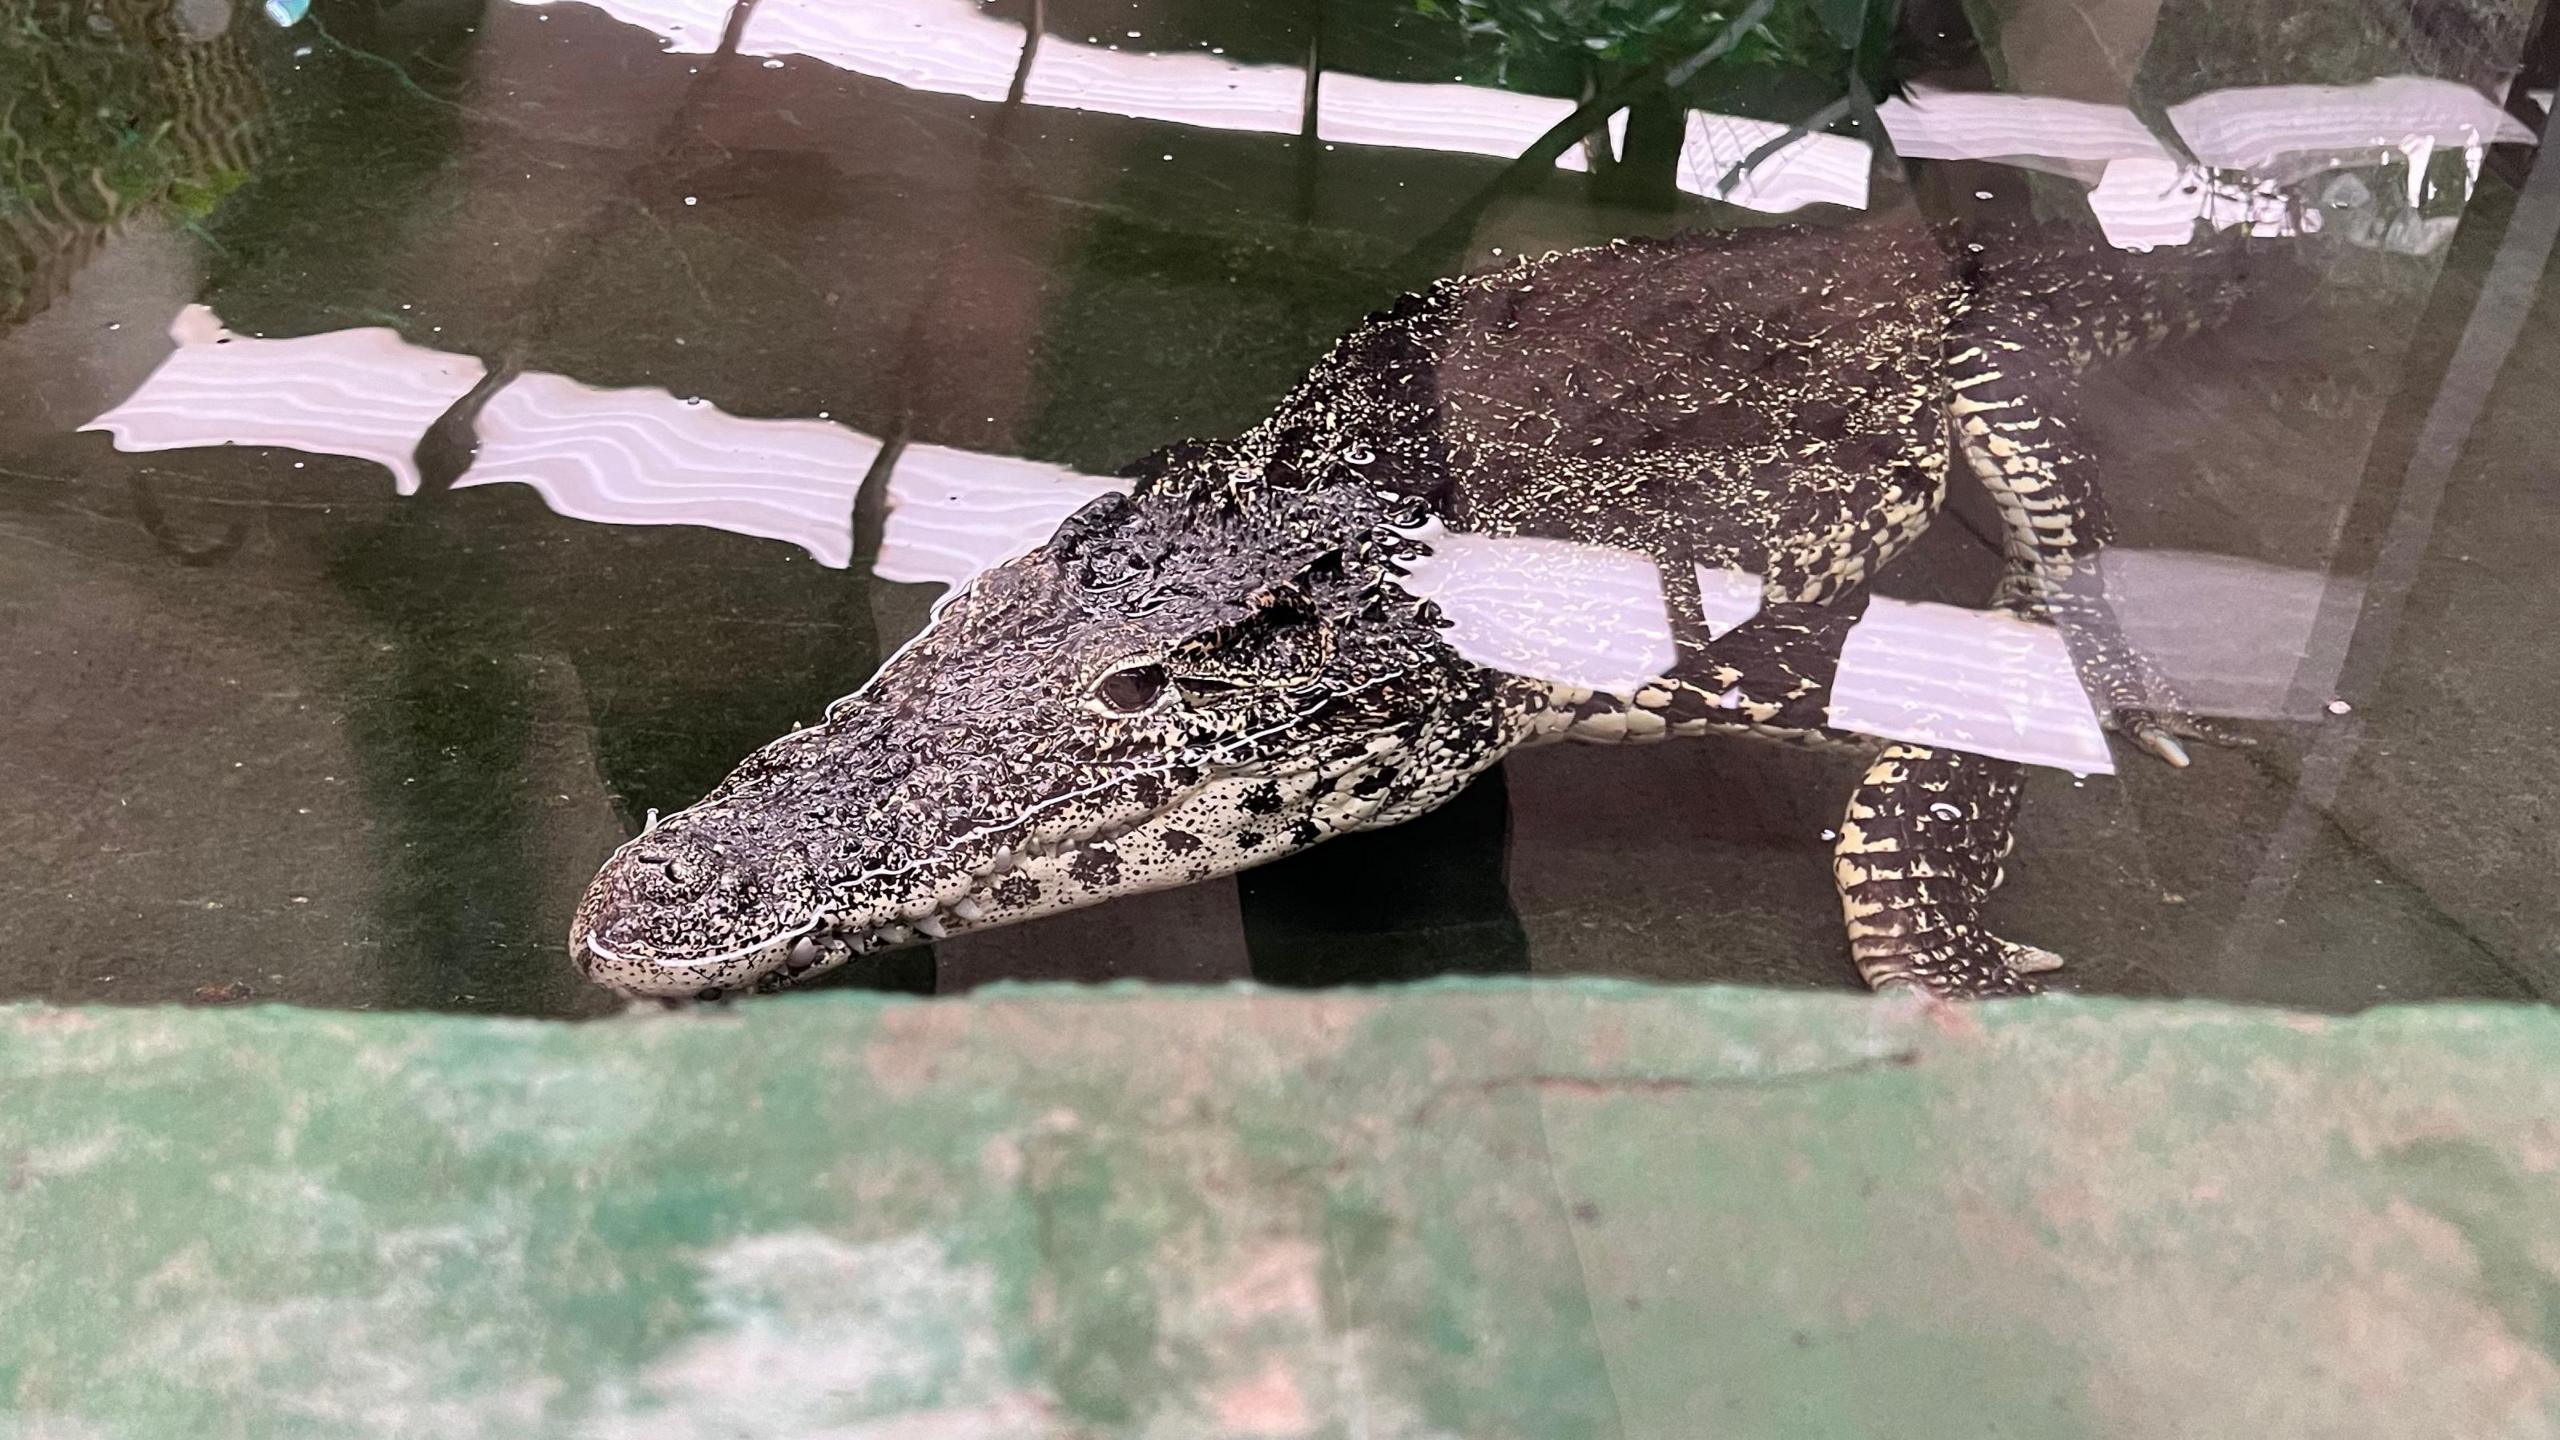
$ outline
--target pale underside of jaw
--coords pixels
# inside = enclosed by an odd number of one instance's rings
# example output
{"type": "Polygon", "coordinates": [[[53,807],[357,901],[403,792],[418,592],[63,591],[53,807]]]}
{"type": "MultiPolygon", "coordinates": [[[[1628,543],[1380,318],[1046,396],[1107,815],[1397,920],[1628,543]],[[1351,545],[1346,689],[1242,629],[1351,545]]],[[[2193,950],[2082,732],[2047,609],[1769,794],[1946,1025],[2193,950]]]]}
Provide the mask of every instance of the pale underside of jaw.
{"type": "Polygon", "coordinates": [[[1073,833],[1025,826],[973,868],[930,890],[921,890],[889,912],[872,911],[855,924],[822,914],[768,939],[707,956],[655,967],[641,993],[685,997],[787,988],[866,955],[1084,907],[1119,897],[1186,885],[1260,864],[1335,834],[1366,827],[1383,805],[1350,789],[1380,751],[1370,750],[1349,760],[1279,775],[1237,774],[1204,783],[1153,814],[1073,833]]]}

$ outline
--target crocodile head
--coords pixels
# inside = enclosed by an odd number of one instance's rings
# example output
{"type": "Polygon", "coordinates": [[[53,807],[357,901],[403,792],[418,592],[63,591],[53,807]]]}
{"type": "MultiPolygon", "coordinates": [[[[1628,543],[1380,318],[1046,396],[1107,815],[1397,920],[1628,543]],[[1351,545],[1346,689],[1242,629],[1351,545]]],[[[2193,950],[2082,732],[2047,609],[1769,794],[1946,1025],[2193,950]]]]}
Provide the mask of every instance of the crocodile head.
{"type": "Polygon", "coordinates": [[[1520,739],[1518,682],[1466,663],[1442,640],[1432,608],[1395,586],[1425,507],[1337,461],[1302,484],[1279,483],[1223,445],[1181,447],[1145,469],[1133,495],[1105,495],[1071,516],[1044,546],[984,573],[941,605],[926,628],[820,722],[767,745],[703,800],[623,846],[595,879],[572,926],[571,952],[593,980],[630,993],[694,996],[789,984],[864,953],[1233,872],[1352,830],[1391,824],[1443,801],[1520,739]]]}

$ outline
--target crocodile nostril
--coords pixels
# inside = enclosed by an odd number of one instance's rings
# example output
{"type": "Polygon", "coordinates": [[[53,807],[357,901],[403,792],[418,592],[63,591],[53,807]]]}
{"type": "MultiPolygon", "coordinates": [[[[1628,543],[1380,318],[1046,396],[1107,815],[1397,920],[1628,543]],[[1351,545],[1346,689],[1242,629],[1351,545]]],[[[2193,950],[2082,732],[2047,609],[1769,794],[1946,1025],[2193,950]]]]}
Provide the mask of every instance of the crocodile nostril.
{"type": "Polygon", "coordinates": [[[704,990],[731,995],[786,965],[792,942],[816,926],[821,898],[812,864],[804,851],[727,817],[695,815],[633,840],[599,873],[571,925],[571,950],[579,967],[600,984],[637,993],[690,996],[704,990]]]}

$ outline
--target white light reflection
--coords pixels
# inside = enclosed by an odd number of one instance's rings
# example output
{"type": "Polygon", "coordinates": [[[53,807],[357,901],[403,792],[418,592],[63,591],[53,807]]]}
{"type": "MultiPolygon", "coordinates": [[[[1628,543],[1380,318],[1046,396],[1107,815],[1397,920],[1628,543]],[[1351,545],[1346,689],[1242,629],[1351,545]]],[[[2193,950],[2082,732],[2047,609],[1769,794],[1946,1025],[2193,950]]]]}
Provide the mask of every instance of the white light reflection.
{"type": "Polygon", "coordinates": [[[2103,163],[2103,173],[2088,200],[2111,244],[2141,249],[2191,242],[2198,219],[2218,229],[2244,225],[2258,235],[2294,234],[2290,208],[2274,186],[2247,177],[2323,156],[2339,164],[2366,164],[2439,146],[2465,149],[2475,179],[2481,150],[2489,143],[2532,143],[2532,133],[2483,96],[2457,82],[2397,75],[2352,86],[2282,85],[2215,90],[2167,108],[2168,119],[2200,164],[2179,161],[2128,109],[2045,97],[1921,90],[1878,107],[1898,154],[1912,158],[2007,160],[2032,167],[2044,161],[2103,163]]]}
{"type": "MultiPolygon", "coordinates": [[[[1416,84],[1329,73],[1324,78],[1318,117],[1319,136],[1329,142],[1510,158],[1525,150],[1576,108],[1570,101],[1457,84],[1416,84]]],[[[1804,134],[1766,157],[1725,192],[1722,179],[1761,145],[1788,133],[1784,124],[1693,110],[1676,174],[1681,189],[1766,213],[1783,213],[1821,202],[1859,210],[1867,205],[1872,153],[1863,141],[1827,134],[1804,134]]],[[[1581,172],[1589,162],[1577,146],[1559,157],[1558,168],[1581,172]]],[[[1622,111],[1610,120],[1613,141],[1623,148],[1626,116],[1622,111]]],[[[1298,128],[1293,109],[1288,131],[1298,128]]]]}
{"type": "MultiPolygon", "coordinates": [[[[2532,141],[2531,133],[2479,93],[2452,81],[2393,75],[2350,86],[2277,85],[2212,91],[2170,107],[2167,115],[2200,164],[2176,159],[2128,108],[2047,97],[1921,90],[1877,107],[1896,150],[1902,157],[1994,160],[2069,173],[2093,163],[2104,168],[2089,200],[2110,242],[2129,249],[2189,243],[2197,220],[2265,235],[2292,234],[2291,208],[2248,174],[2313,155],[2359,164],[2421,145],[2466,148],[2474,176],[2485,144],[2532,141]]],[[[762,0],[751,13],[739,49],[750,56],[802,58],[920,90],[994,102],[1007,97],[1024,47],[1024,29],[961,0],[762,0]]],[[[1294,67],[1246,65],[1201,52],[1130,52],[1050,34],[1037,49],[1024,89],[1027,103],[1225,130],[1294,135],[1302,124],[1304,73],[1294,67]]],[[[1420,84],[1327,72],[1316,122],[1324,142],[1508,157],[1520,153],[1574,108],[1569,101],[1459,84],[1420,84]]],[[[1759,163],[1726,194],[1719,186],[1737,163],[1788,128],[1773,122],[1694,111],[1678,172],[1681,189],[1776,214],[1819,203],[1864,208],[1871,160],[1865,142],[1829,134],[1802,135],[1759,163]]],[[[730,14],[726,0],[518,0],[532,6],[580,2],[660,37],[675,53],[711,54],[730,14]]],[[[1559,158],[1559,168],[1582,170],[1587,164],[1578,148],[1559,158]]]]}
{"type": "MultiPolygon", "coordinates": [[[[922,91],[995,102],[1007,97],[1026,41],[1022,25],[990,16],[964,0],[760,0],[740,37],[739,53],[760,57],[797,57],[922,91]]],[[[1122,51],[1053,34],[1042,37],[1025,84],[1025,103],[1231,131],[1295,136],[1301,129],[1305,73],[1296,67],[1247,65],[1204,53],[1122,51]]],[[[1323,79],[1317,134],[1327,143],[1425,149],[1506,158],[1518,154],[1576,107],[1572,101],[1464,85],[1397,82],[1330,72],[1323,79]]],[[[1783,212],[1816,202],[1865,207],[1870,154],[1864,142],[1831,135],[1805,135],[1775,153],[1720,199],[1760,211],[1783,212]]],[[[712,54],[730,13],[726,0],[518,0],[527,5],[582,3],[658,36],[676,53],[712,54]]],[[[1692,117],[1678,182],[1692,193],[1713,194],[1728,169],[1787,126],[1701,112],[1692,117]]],[[[1586,163],[1577,149],[1559,159],[1559,168],[1580,169],[1586,163]]]]}
{"type": "MultiPolygon", "coordinates": [[[[551,374],[527,373],[492,394],[479,416],[480,454],[456,488],[515,482],[532,485],[558,514],[607,524],[698,525],[793,544],[830,567],[851,563],[853,506],[883,442],[827,420],[745,418],[656,389],[597,389],[551,374]]],[[[208,309],[190,305],[173,328],[180,347],[127,401],[91,422],[128,451],[257,443],[373,460],[392,470],[404,495],[418,489],[414,446],[434,420],[480,378],[478,361],[409,345],[382,328],[267,341],[228,336],[208,309]]],[[[1850,635],[1834,687],[1830,722],[1844,729],[2095,774],[2111,769],[2106,746],[2057,632],[1990,612],[1878,598],[1850,635]]],[[[1635,552],[1540,538],[1451,534],[1435,525],[1405,587],[1441,607],[1460,655],[1484,666],[1625,696],[1671,666],[1675,650],[1654,562],[1635,552]]],[[[2222,556],[2111,550],[2103,577],[2128,633],[2205,714],[2292,716],[2304,694],[2328,694],[2327,678],[2296,673],[2323,604],[2335,601],[2320,576],[2222,556]]],[[[1121,483],[1034,461],[918,444],[904,449],[889,477],[879,577],[952,586],[1044,542],[1066,515],[1121,483]]],[[[1761,606],[1756,576],[1701,568],[1697,577],[1712,634],[1746,622],[1761,606]]]]}
{"type": "Polygon", "coordinates": [[[1848,635],[1833,687],[1829,713],[1833,726],[1898,741],[1944,747],[2088,774],[2113,772],[2109,750],[2059,630],[1994,612],[1877,597],[1848,635]]]}
{"type": "Polygon", "coordinates": [[[851,563],[851,510],[863,478],[882,449],[880,441],[826,421],[739,418],[703,401],[679,399],[661,388],[596,389],[556,375],[527,372],[492,395],[477,420],[479,452],[455,489],[516,481],[534,487],[553,511],[576,518],[616,524],[697,524],[798,545],[821,563],[839,569],[851,563]]]}
{"type": "Polygon", "coordinates": [[[121,451],[153,451],[228,444],[273,446],[371,461],[391,471],[398,494],[415,494],[421,485],[414,450],[430,425],[480,381],[485,369],[477,359],[412,346],[390,328],[349,329],[290,339],[263,339],[231,335],[208,306],[190,305],[182,309],[169,332],[177,347],[126,400],[80,428],[110,432],[121,451]]]}
{"type": "Polygon", "coordinates": [[[2117,159],[2107,164],[2099,182],[2086,198],[2110,243],[2122,249],[2147,249],[2192,243],[2200,219],[2216,230],[2246,226],[2252,235],[2271,238],[2320,229],[2318,212],[2304,212],[2298,225],[2285,192],[2275,185],[2236,183],[2222,172],[2185,165],[2163,157],[2117,159]]]}
{"type": "Polygon", "coordinates": [[[872,571],[881,578],[902,583],[938,583],[955,588],[983,570],[1031,550],[1047,540],[1066,516],[1096,496],[1126,488],[1124,483],[1089,476],[1041,462],[927,445],[910,445],[902,452],[890,477],[881,550],[872,571]]]}
{"type": "Polygon", "coordinates": [[[1657,564],[1638,552],[1559,540],[1452,534],[1436,523],[1415,534],[1432,552],[1411,562],[1401,588],[1438,606],[1451,624],[1443,636],[1462,657],[1478,665],[1626,697],[1671,668],[1677,657],[1657,564]]]}
{"type": "Polygon", "coordinates": [[[2394,75],[2352,86],[2286,85],[2211,91],[2168,108],[2168,115],[2199,161],[2214,168],[2263,171],[2287,156],[2328,154],[2381,156],[2423,138],[2439,146],[2476,147],[2485,143],[2534,143],[2533,133],[2477,91],[2448,80],[2394,75]]]}

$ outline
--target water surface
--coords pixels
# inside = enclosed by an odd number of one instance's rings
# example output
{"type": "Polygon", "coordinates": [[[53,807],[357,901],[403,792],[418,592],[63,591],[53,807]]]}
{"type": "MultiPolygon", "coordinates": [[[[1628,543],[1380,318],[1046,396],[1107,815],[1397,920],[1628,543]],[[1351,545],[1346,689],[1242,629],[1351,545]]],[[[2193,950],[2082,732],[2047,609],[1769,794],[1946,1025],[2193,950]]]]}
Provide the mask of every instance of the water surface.
{"type": "MultiPolygon", "coordinates": [[[[2496,117],[2524,58],[2525,16],[2452,7],[2418,25],[2248,28],[2251,7],[2165,6],[2112,70],[2048,39],[2055,20],[2018,6],[1992,56],[1926,14],[1913,71],[1939,90],[2081,107],[1887,106],[1897,161],[1852,116],[1778,151],[1718,201],[1727,169],[1827,99],[1800,74],[1725,78],[1664,186],[1505,169],[1574,103],[1554,79],[1401,4],[860,1],[323,4],[288,28],[256,8],[187,3],[47,7],[7,42],[9,71],[101,105],[103,130],[12,121],[0,359],[0,721],[0,997],[132,1002],[253,997],[322,1005],[588,1014],[611,1008],[565,961],[568,910],[611,848],[861,681],[970,567],[1023,545],[1135,455],[1255,421],[1337,334],[1420,279],[1622,235],[1776,223],[1871,224],[1898,211],[2036,213],[2125,244],[2181,244],[2203,214],[2295,250],[2317,285],[2092,379],[2085,404],[2149,630],[2255,744],[2174,771],[2117,747],[2114,773],[2039,768],[1996,917],[2005,934],[2067,953],[2079,989],[2340,1006],[2438,997],[2539,998],[2560,982],[2551,810],[2560,511],[2547,428],[2560,348],[2546,275],[2557,195],[2496,117]],[[2327,120],[2256,87],[2370,82],[2327,120]],[[2214,172],[2200,178],[2152,137],[2163,113],[2214,172]],[[2337,138],[2379,113],[2389,146],[2337,138]]],[[[1771,746],[1715,742],[1521,753],[1440,813],[1222,881],[898,953],[857,982],[941,993],[1008,978],[1333,984],[1499,972],[1852,986],[1827,854],[1855,762],[1771,746]]],[[[1881,588],[1914,603],[1978,606],[1998,571],[1979,495],[1964,494],[1881,588]]]]}

